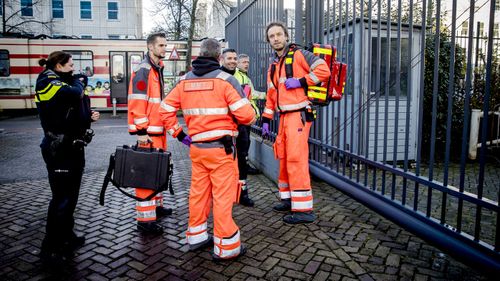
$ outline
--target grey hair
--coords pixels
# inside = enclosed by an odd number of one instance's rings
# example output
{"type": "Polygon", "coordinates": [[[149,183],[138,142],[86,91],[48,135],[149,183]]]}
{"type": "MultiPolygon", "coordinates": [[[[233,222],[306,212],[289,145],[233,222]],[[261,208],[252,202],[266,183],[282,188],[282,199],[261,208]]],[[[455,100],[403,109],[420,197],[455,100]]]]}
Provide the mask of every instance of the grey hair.
{"type": "Polygon", "coordinates": [[[220,44],[216,39],[212,38],[209,38],[202,41],[200,47],[200,56],[204,57],[208,57],[219,58],[219,56],[221,52],[221,48],[220,44]]]}
{"type": "Polygon", "coordinates": [[[243,53],[238,55],[238,60],[246,58],[250,58],[249,55],[243,53]]]}

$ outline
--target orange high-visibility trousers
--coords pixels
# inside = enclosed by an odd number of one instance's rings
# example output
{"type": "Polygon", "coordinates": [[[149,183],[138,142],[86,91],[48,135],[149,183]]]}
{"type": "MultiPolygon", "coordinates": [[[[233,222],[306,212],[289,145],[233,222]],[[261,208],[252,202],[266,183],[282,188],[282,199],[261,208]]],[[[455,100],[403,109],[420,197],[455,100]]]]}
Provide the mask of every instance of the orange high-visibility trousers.
{"type": "Polygon", "coordinates": [[[207,225],[207,220],[213,203],[214,237],[214,253],[222,258],[228,258],[236,256],[240,254],[240,236],[239,229],[232,217],[232,209],[238,193],[238,169],[237,162],[232,154],[227,155],[223,147],[207,148],[203,148],[197,147],[197,144],[192,144],[190,150],[190,155],[192,162],[192,177],[189,198],[189,214],[188,231],[186,232],[187,242],[192,245],[208,240],[207,225]]]}
{"type": "Polygon", "coordinates": [[[279,161],[280,165],[278,183],[279,192],[281,200],[286,200],[291,199],[291,207],[293,212],[307,212],[313,210],[313,199],[309,171],[309,155],[308,138],[312,122],[303,122],[300,112],[292,112],[280,115],[279,131],[274,146],[275,156],[279,161]]]}
{"type": "MultiPolygon", "coordinates": [[[[156,206],[163,206],[163,197],[161,192],[154,197],[150,200],[146,201],[136,201],[136,207],[137,215],[136,217],[138,222],[156,221],[156,206]]],[[[166,142],[166,135],[161,135],[159,136],[150,136],[152,140],[152,148],[160,148],[166,150],[167,145],[166,142]]],[[[136,188],[135,191],[136,196],[140,198],[145,198],[154,192],[149,189],[136,188]]],[[[150,143],[146,145],[141,145],[141,147],[150,147],[150,143]]]]}

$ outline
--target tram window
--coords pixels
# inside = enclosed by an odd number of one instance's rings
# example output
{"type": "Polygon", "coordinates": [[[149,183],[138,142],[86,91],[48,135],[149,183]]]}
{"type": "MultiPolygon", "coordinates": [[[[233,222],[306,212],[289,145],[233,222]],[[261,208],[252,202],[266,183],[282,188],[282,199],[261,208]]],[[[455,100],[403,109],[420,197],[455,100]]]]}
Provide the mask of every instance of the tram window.
{"type": "Polygon", "coordinates": [[[113,55],[112,60],[112,79],[113,83],[118,84],[123,82],[124,80],[124,56],[122,55],[113,55]]]}
{"type": "Polygon", "coordinates": [[[0,50],[0,77],[6,77],[10,75],[10,67],[9,52],[6,50],[0,50]]]}
{"type": "Polygon", "coordinates": [[[130,62],[131,72],[132,72],[136,69],[141,62],[142,61],[142,57],[139,55],[131,55],[130,58],[130,62]]]}
{"type": "Polygon", "coordinates": [[[79,74],[83,74],[89,77],[93,76],[93,55],[92,51],[65,51],[71,54],[73,59],[74,65],[74,73],[79,74]]]}

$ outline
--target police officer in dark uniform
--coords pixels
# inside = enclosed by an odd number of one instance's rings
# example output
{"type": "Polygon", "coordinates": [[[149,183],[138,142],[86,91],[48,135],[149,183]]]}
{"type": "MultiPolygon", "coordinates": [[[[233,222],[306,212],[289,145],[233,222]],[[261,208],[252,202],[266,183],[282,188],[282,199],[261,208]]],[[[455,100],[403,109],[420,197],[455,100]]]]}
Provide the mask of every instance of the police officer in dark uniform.
{"type": "Polygon", "coordinates": [[[87,83],[87,77],[83,75],[73,75],[73,61],[70,54],[61,51],[57,51],[50,54],[47,59],[41,59],[38,63],[46,68],[37,78],[35,99],[44,133],[44,137],[41,144],[42,155],[47,167],[52,196],[48,209],[46,229],[46,235],[42,243],[41,254],[42,261],[58,264],[65,261],[68,255],[85,243],[85,237],[77,236],[73,230],[74,224],[74,212],[78,199],[81,181],[85,163],[84,148],[91,140],[93,133],[90,127],[90,123],[99,119],[99,113],[91,110],[89,97],[84,94],[84,88],[87,83]]]}

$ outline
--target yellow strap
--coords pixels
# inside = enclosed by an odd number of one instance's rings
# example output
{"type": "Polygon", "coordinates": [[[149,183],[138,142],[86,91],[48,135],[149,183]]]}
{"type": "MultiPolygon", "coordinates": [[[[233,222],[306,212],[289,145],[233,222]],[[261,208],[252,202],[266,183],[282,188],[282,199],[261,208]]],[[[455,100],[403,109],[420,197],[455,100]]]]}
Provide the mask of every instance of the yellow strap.
{"type": "Polygon", "coordinates": [[[62,86],[63,85],[57,85],[59,86],[54,85],[53,86],[50,90],[43,94],[40,94],[38,95],[40,99],[39,101],[47,101],[51,99],[58,91],[62,86]]]}
{"type": "Polygon", "coordinates": [[[332,49],[323,48],[319,48],[315,47],[313,50],[313,53],[318,54],[332,55],[332,49]]]}
{"type": "Polygon", "coordinates": [[[308,91],[307,95],[309,99],[310,98],[313,98],[322,100],[326,100],[326,92],[322,92],[308,91]]]}
{"type": "Polygon", "coordinates": [[[315,86],[308,86],[309,91],[310,90],[314,90],[324,92],[328,91],[327,90],[325,87],[315,86]]]}
{"type": "Polygon", "coordinates": [[[285,64],[292,64],[293,60],[293,58],[289,57],[291,58],[287,57],[285,61],[285,64]]]}

